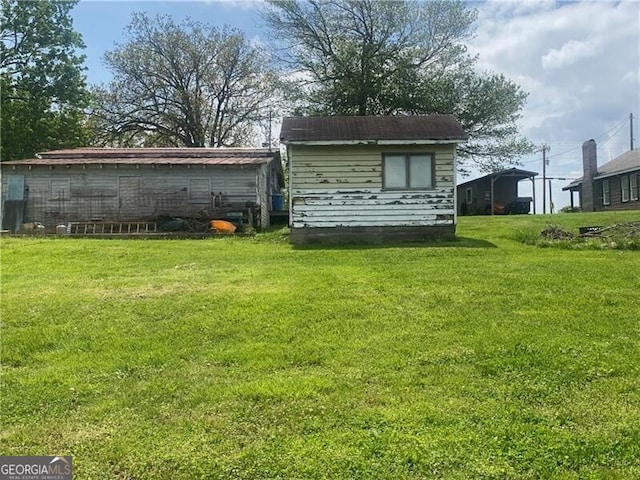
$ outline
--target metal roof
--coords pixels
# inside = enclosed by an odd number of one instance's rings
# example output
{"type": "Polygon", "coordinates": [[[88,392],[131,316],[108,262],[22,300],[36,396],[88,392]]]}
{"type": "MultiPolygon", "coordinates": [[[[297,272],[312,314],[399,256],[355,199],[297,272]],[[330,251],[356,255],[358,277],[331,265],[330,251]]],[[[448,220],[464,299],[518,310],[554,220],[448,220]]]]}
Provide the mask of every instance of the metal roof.
{"type": "Polygon", "coordinates": [[[539,174],[536,172],[523,170],[515,168],[512,168],[493,173],[459,184],[458,183],[458,187],[464,186],[473,183],[481,181],[490,178],[507,177],[516,179],[518,181],[528,178],[536,177],[539,174]]]}
{"type": "Polygon", "coordinates": [[[281,158],[278,150],[259,149],[225,148],[79,148],[44,152],[37,154],[38,158],[3,162],[1,164],[16,165],[58,165],[117,164],[132,164],[136,165],[147,164],[157,165],[162,164],[181,165],[258,165],[271,162],[275,158],[281,158]]]}
{"type": "Polygon", "coordinates": [[[287,117],[283,119],[280,137],[281,142],[287,144],[295,143],[320,144],[384,143],[455,143],[467,140],[468,136],[453,115],[430,115],[428,116],[340,116],[318,117],[287,117]]]}
{"type": "MultiPolygon", "coordinates": [[[[626,152],[597,168],[597,174],[592,177],[596,180],[640,170],[640,149],[635,149],[626,152]]],[[[581,187],[583,181],[583,177],[580,177],[561,189],[564,191],[569,190],[574,190],[581,187]]]]}

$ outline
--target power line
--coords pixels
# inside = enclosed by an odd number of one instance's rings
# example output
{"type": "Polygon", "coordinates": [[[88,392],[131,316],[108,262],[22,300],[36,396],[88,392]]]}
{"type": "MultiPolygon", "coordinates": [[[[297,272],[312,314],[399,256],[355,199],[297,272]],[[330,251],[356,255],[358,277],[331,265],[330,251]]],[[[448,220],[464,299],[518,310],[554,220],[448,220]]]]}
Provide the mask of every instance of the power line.
{"type": "MultiPolygon", "coordinates": [[[[595,140],[599,140],[605,136],[609,135],[612,131],[616,130],[612,135],[612,136],[616,134],[630,119],[626,118],[607,131],[598,136],[593,139],[595,140]]],[[[553,155],[552,158],[556,158],[566,154],[571,153],[582,148],[579,146],[566,151],[553,155]]],[[[604,144],[608,143],[608,139],[604,144]]]]}
{"type": "Polygon", "coordinates": [[[612,133],[606,141],[604,141],[602,145],[607,145],[622,128],[623,127],[624,127],[627,122],[628,124],[628,120],[627,120],[621,125],[620,125],[618,129],[613,133],[612,133]]]}

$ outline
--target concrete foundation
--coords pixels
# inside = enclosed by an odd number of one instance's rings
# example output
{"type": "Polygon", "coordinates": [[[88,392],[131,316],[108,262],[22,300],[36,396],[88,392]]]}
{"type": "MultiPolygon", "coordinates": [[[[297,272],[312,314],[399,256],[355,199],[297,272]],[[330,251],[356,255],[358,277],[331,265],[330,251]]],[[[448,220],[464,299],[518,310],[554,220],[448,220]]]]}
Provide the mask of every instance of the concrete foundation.
{"type": "Polygon", "coordinates": [[[444,225],[440,226],[418,226],[396,227],[327,227],[323,228],[317,227],[292,228],[290,234],[290,242],[294,244],[308,244],[312,243],[329,244],[388,244],[406,242],[427,242],[447,240],[453,240],[455,236],[455,225],[444,225]]]}

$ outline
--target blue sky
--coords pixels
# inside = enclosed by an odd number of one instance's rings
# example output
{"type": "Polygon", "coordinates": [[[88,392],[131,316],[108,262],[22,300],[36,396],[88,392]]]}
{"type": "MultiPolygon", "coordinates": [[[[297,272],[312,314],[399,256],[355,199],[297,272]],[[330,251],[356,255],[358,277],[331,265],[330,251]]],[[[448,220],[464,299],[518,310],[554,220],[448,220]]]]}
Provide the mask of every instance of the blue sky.
{"type": "MultiPolygon", "coordinates": [[[[545,142],[551,147],[547,175],[553,177],[578,178],[581,174],[581,143],[594,137],[598,145],[599,165],[625,152],[629,147],[629,114],[633,113],[635,120],[634,136],[636,146],[640,146],[640,13],[640,2],[635,0],[558,2],[549,0],[490,0],[471,4],[479,11],[475,36],[468,44],[469,51],[479,56],[478,68],[502,73],[519,84],[530,94],[520,124],[523,133],[538,146],[545,142]]],[[[243,30],[250,39],[265,41],[267,33],[258,14],[261,1],[233,0],[186,1],[104,1],[82,0],[72,11],[75,29],[82,34],[86,47],[87,80],[91,83],[108,82],[111,76],[101,62],[102,55],[123,40],[123,32],[134,12],[171,15],[177,21],[187,17],[218,26],[226,25],[243,30]]],[[[569,194],[560,190],[569,181],[553,180],[554,205],[559,208],[569,203],[569,194]]],[[[522,159],[524,169],[542,173],[541,153],[522,159]]],[[[530,195],[530,182],[521,182],[520,195],[530,195]]],[[[541,208],[541,180],[536,185],[539,212],[541,208]]]]}
{"type": "Polygon", "coordinates": [[[221,27],[225,25],[242,30],[250,38],[258,37],[264,33],[259,26],[261,21],[257,12],[259,4],[251,1],[173,1],[81,0],[73,10],[74,28],[81,34],[86,45],[84,53],[87,57],[85,64],[88,69],[85,73],[89,83],[109,82],[111,75],[101,62],[105,52],[113,49],[116,43],[124,41],[124,30],[131,20],[132,14],[136,12],[146,12],[150,15],[168,15],[179,21],[188,17],[200,21],[221,27]]]}

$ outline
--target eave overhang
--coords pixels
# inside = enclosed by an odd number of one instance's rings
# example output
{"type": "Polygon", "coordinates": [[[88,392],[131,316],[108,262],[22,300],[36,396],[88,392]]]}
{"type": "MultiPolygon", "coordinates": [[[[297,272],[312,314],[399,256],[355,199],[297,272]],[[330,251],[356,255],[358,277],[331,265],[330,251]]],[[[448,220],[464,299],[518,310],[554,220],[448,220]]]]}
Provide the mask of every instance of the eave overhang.
{"type": "Polygon", "coordinates": [[[306,141],[292,141],[280,140],[287,145],[298,145],[321,146],[335,146],[358,145],[441,145],[465,143],[467,141],[463,139],[448,139],[444,140],[328,140],[306,141]]]}

